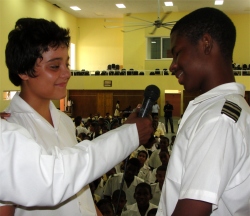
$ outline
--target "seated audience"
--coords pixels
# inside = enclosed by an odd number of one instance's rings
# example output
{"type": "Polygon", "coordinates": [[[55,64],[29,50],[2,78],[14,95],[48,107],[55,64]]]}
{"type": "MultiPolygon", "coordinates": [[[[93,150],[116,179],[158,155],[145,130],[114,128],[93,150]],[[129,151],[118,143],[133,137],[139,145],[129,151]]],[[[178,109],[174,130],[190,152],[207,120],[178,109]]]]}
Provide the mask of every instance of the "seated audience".
{"type": "Polygon", "coordinates": [[[92,122],[90,125],[90,130],[89,128],[90,134],[89,135],[91,139],[92,140],[97,137],[101,135],[100,131],[100,127],[98,123],[96,122],[92,122]]]}
{"type": "Polygon", "coordinates": [[[154,208],[157,208],[157,205],[150,203],[151,198],[152,200],[152,194],[150,185],[144,182],[137,185],[135,189],[134,196],[136,203],[135,203],[131,205],[127,205],[127,211],[125,211],[120,215],[125,216],[147,216],[148,211],[154,208]]]}
{"type": "Polygon", "coordinates": [[[127,204],[129,205],[135,203],[136,201],[134,198],[134,194],[135,188],[139,183],[144,182],[141,178],[137,177],[138,174],[140,169],[140,163],[138,159],[136,158],[132,158],[128,160],[126,169],[125,173],[119,173],[114,175],[108,179],[106,185],[105,183],[104,192],[104,198],[110,199],[111,201],[111,197],[114,191],[121,188],[122,179],[124,174],[124,182],[122,189],[125,191],[127,199],[127,204]]]}
{"type": "MultiPolygon", "coordinates": [[[[161,166],[165,166],[167,167],[169,159],[169,156],[168,151],[161,151],[159,154],[160,159],[161,163],[161,166]]],[[[150,183],[155,183],[156,181],[156,174],[157,168],[153,169],[150,179],[150,183]]]]}
{"type": "Polygon", "coordinates": [[[98,209],[99,209],[103,216],[115,216],[115,212],[114,211],[113,206],[110,200],[105,199],[101,199],[96,205],[98,209]]]}
{"type": "Polygon", "coordinates": [[[74,121],[77,132],[77,136],[81,133],[83,133],[87,135],[89,132],[87,129],[88,128],[83,127],[82,124],[82,117],[80,116],[76,116],[78,117],[75,117],[74,121]]]}
{"type": "Polygon", "coordinates": [[[151,174],[151,170],[150,167],[145,164],[146,160],[147,160],[148,156],[147,152],[144,150],[142,150],[138,152],[137,158],[140,162],[140,168],[141,166],[139,173],[138,172],[138,177],[139,177],[145,181],[147,183],[149,183],[151,174]]]}
{"type": "Polygon", "coordinates": [[[161,151],[168,151],[169,141],[170,140],[166,137],[161,137],[160,140],[160,145],[159,143],[160,149],[158,149],[154,151],[149,159],[148,164],[150,167],[155,168],[159,167],[162,163],[160,159],[159,155],[161,151]]]}
{"type": "Polygon", "coordinates": [[[111,201],[114,207],[115,213],[116,216],[120,216],[122,213],[123,212],[127,210],[126,205],[127,200],[126,199],[126,193],[122,190],[118,189],[120,190],[116,190],[113,192],[111,201]]]}
{"type": "Polygon", "coordinates": [[[156,146],[154,145],[158,142],[157,141],[153,135],[151,137],[145,145],[142,145],[137,148],[138,149],[134,151],[131,155],[131,157],[133,157],[137,158],[138,152],[142,150],[144,150],[148,153],[148,157],[145,163],[147,166],[148,164],[149,158],[150,158],[152,153],[156,150],[156,146]]]}
{"type": "Polygon", "coordinates": [[[162,188],[165,178],[167,167],[168,166],[161,165],[163,166],[159,166],[156,170],[156,183],[154,183],[150,185],[151,187],[153,198],[152,196],[151,203],[152,203],[158,206],[159,204],[162,188]]]}

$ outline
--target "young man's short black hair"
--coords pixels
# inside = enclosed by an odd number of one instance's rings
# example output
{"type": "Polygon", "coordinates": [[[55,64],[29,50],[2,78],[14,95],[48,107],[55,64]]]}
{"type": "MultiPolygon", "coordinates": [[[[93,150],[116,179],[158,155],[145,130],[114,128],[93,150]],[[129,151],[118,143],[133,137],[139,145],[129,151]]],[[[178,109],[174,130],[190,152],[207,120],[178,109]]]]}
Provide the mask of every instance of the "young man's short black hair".
{"type": "Polygon", "coordinates": [[[5,54],[6,58],[6,64],[8,68],[9,72],[9,78],[12,83],[17,86],[20,86],[22,81],[18,74],[26,74],[31,77],[36,77],[34,67],[37,60],[39,57],[42,61],[42,54],[50,49],[49,47],[53,48],[57,48],[62,45],[69,47],[70,38],[69,34],[69,30],[60,27],[54,22],[43,19],[27,18],[21,18],[16,22],[14,30],[11,31],[8,36],[8,42],[6,46],[5,54]]]}
{"type": "Polygon", "coordinates": [[[147,188],[149,190],[150,194],[152,194],[152,190],[150,185],[148,183],[144,182],[140,183],[135,187],[135,194],[139,187],[140,188],[147,188]]]}
{"type": "Polygon", "coordinates": [[[174,26],[171,31],[171,35],[173,32],[177,32],[177,35],[184,36],[188,38],[191,43],[196,44],[201,37],[207,32],[218,44],[221,52],[225,59],[231,61],[236,38],[236,30],[234,25],[230,18],[220,10],[214,8],[210,8],[206,7],[207,8],[202,8],[194,11],[180,19],[174,26]]]}
{"type": "MultiPolygon", "coordinates": [[[[161,171],[162,171],[166,172],[167,168],[167,166],[162,165],[160,166],[156,169],[156,172],[161,171]]],[[[167,153],[166,151],[165,153],[167,153]]]]}
{"type": "Polygon", "coordinates": [[[128,161],[128,166],[130,164],[138,168],[139,171],[140,169],[140,161],[136,158],[130,158],[128,161]]]}
{"type": "Polygon", "coordinates": [[[126,192],[125,194],[124,190],[123,190],[118,189],[114,191],[112,195],[112,198],[116,197],[117,199],[119,196],[125,198],[126,200],[126,192]]]}

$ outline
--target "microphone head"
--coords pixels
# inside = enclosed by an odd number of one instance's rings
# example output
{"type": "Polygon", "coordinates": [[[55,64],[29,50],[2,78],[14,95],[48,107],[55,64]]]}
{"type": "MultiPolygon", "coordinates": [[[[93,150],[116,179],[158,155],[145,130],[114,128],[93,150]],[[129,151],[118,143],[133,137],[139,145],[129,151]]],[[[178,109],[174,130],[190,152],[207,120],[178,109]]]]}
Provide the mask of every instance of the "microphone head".
{"type": "Polygon", "coordinates": [[[155,102],[156,101],[157,101],[160,95],[160,89],[155,85],[150,85],[148,86],[147,86],[144,92],[144,98],[150,99],[155,102]]]}

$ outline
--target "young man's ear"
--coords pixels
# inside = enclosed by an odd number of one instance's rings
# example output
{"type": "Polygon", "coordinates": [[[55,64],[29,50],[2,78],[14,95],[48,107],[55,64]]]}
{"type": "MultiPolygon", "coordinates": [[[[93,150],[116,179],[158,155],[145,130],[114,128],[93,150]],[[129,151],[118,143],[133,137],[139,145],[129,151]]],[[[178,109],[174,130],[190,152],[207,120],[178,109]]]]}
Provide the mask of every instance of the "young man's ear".
{"type": "Polygon", "coordinates": [[[19,77],[24,81],[28,80],[29,78],[30,77],[26,74],[18,74],[19,77]]]}
{"type": "Polygon", "coordinates": [[[213,47],[213,40],[211,36],[212,35],[206,34],[204,34],[202,38],[203,49],[205,54],[208,55],[209,55],[213,47]]]}

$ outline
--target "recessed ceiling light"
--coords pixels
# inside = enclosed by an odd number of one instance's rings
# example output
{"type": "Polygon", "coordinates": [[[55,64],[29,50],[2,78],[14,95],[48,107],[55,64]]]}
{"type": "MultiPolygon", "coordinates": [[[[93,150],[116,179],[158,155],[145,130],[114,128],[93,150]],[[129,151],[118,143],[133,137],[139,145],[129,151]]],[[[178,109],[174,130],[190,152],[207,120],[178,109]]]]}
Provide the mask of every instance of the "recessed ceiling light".
{"type": "Polygon", "coordinates": [[[223,5],[223,2],[225,1],[221,0],[215,0],[215,5],[223,5]]]}
{"type": "Polygon", "coordinates": [[[77,10],[75,11],[80,10],[81,10],[79,7],[75,6],[73,6],[69,7],[73,10],[77,10]]]}
{"type": "Polygon", "coordinates": [[[117,4],[115,5],[119,8],[125,8],[127,7],[123,4],[117,4]]]}
{"type": "Polygon", "coordinates": [[[156,43],[156,41],[151,41],[151,43],[156,43]]]}
{"type": "Polygon", "coordinates": [[[173,6],[173,2],[164,2],[165,6],[173,6]]]}

